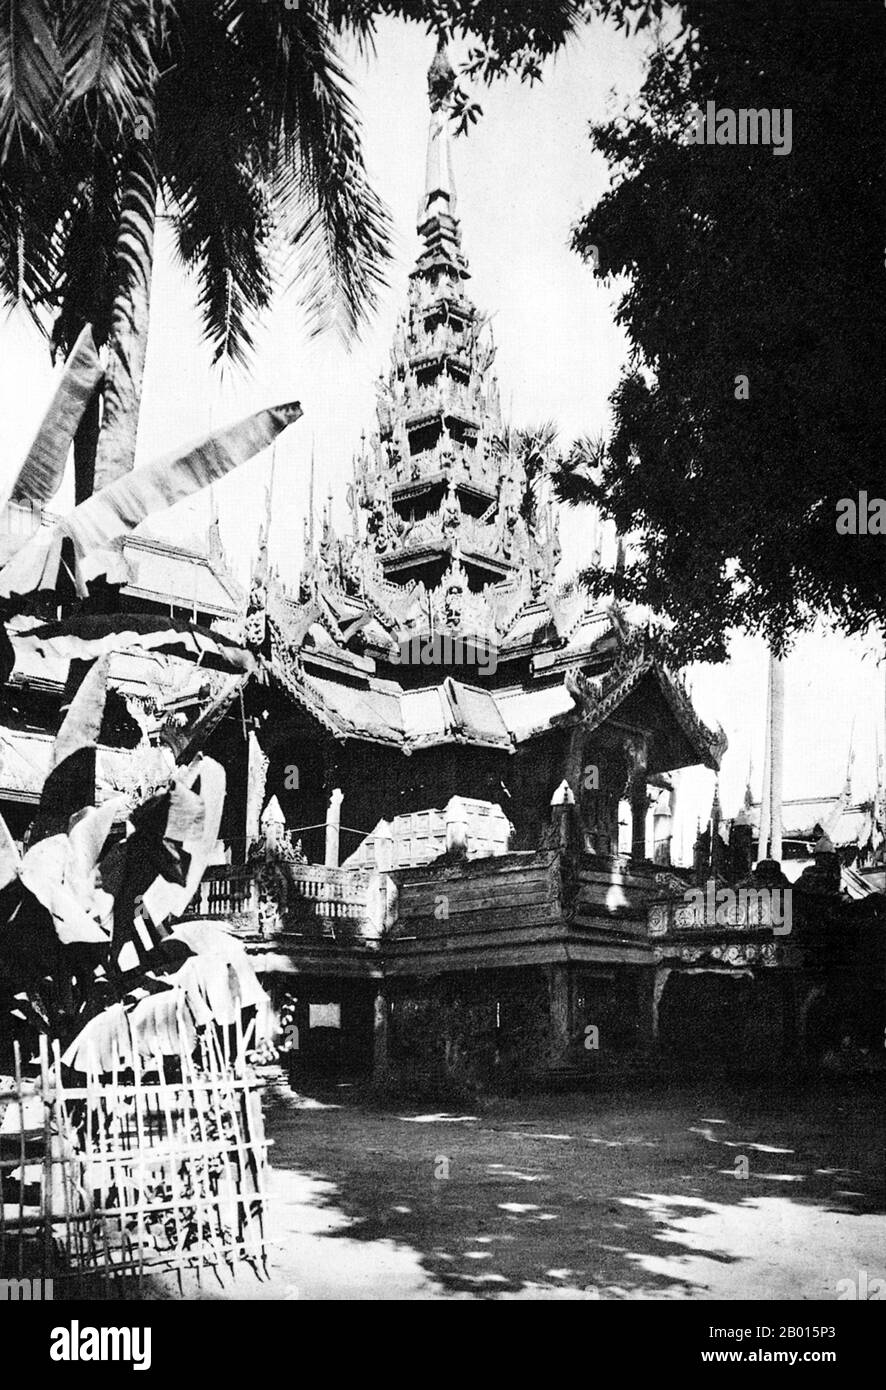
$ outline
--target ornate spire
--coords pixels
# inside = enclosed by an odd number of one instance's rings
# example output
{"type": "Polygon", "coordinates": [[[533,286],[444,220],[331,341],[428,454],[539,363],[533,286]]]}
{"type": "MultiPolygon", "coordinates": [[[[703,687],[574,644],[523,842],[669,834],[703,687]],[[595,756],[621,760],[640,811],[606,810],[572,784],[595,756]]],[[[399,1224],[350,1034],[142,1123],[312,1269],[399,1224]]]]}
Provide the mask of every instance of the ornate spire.
{"type": "Polygon", "coordinates": [[[716,777],[710,819],[710,872],[715,878],[720,870],[722,859],[723,844],[720,831],[721,821],[721,805],[720,800],[719,777],[716,777]]]}
{"type": "Polygon", "coordinates": [[[426,243],[426,250],[420,259],[415,273],[446,267],[462,278],[468,278],[467,264],[460,250],[461,239],[457,216],[457,202],[450,137],[450,106],[455,83],[455,75],[442,37],[428,75],[428,83],[431,111],[427,157],[425,193],[418,212],[418,231],[426,243]]]}
{"type": "Polygon", "coordinates": [[[377,380],[377,432],[357,457],[349,504],[359,510],[352,539],[368,584],[383,582],[416,591],[414,608],[423,621],[451,630],[468,621],[478,631],[494,625],[494,601],[481,597],[486,588],[524,576],[535,599],[550,580],[559,554],[554,514],[544,505],[527,518],[520,507],[526,483],[522,461],[503,452],[500,393],[493,368],[495,349],[488,323],[465,293],[470,271],[461,249],[450,141],[451,110],[456,77],[442,38],[428,74],[430,113],[426,185],[419,209],[418,231],[423,244],[410,280],[408,304],[395,329],[390,366],[377,380]]]}
{"type": "Polygon", "coordinates": [[[440,33],[437,48],[428,72],[428,91],[431,110],[435,112],[450,101],[456,84],[456,74],[449,55],[446,36],[440,33]]]}

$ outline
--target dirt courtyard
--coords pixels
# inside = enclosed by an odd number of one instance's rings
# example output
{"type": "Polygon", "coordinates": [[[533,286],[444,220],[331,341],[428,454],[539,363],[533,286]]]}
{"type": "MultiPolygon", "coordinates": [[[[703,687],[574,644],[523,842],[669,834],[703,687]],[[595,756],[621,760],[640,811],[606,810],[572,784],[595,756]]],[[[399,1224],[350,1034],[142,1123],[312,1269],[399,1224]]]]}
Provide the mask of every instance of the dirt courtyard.
{"type": "Polygon", "coordinates": [[[661,1086],[490,1102],[466,1110],[373,1104],[348,1087],[312,1098],[294,1095],[282,1081],[270,1082],[265,1101],[273,1175],[269,1218],[270,1280],[261,1284],[248,1272],[226,1290],[204,1286],[202,1298],[367,1299],[506,1298],[837,1299],[839,1280],[853,1280],[870,1294],[886,1276],[886,1137],[882,1085],[837,1080],[794,1091],[733,1083],[667,1090],[661,1086]]]}

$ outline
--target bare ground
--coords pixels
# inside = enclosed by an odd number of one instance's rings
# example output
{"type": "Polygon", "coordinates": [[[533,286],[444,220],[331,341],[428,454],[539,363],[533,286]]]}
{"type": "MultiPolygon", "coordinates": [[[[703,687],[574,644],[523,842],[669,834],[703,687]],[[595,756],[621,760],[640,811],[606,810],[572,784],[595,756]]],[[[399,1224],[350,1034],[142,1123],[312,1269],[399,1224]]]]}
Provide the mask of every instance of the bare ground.
{"type": "MultiPolygon", "coordinates": [[[[230,1286],[186,1289],[186,1298],[280,1299],[595,1298],[608,1299],[837,1299],[839,1280],[880,1279],[886,1278],[886,1133],[882,1086],[875,1082],[830,1081],[802,1090],[743,1085],[639,1089],[491,1102],[470,1110],[380,1106],[347,1087],[313,1098],[295,1096],[279,1079],[268,1086],[267,1117],[273,1167],[269,1279],[261,1282],[248,1270],[230,1286]]],[[[182,1296],[169,1283],[154,1296],[182,1296]]]]}

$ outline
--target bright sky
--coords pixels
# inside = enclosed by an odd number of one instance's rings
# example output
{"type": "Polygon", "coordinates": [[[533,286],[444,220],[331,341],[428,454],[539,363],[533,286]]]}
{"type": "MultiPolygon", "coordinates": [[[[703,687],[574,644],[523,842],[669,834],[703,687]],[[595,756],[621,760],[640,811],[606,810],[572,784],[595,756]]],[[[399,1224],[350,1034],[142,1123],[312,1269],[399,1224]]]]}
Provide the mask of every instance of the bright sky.
{"type": "MultiPolygon", "coordinates": [[[[598,21],[546,70],[545,82],[533,90],[510,82],[481,93],[484,118],[454,149],[464,247],[473,272],[472,297],[493,317],[504,411],[521,425],[553,418],[565,440],[606,430],[609,398],[624,359],[624,337],[613,321],[618,288],[606,287],[568,248],[571,224],[607,187],[608,169],[588,138],[587,123],[623,108],[640,87],[648,34],[630,41],[598,21]]],[[[396,231],[395,257],[377,314],[350,352],[332,335],[311,342],[292,295],[283,295],[258,334],[251,375],[213,373],[193,306],[193,290],[173,260],[167,224],[161,223],[139,441],[139,460],[147,461],[210,428],[270,404],[298,398],[306,415],[277,445],[271,540],[273,558],[286,579],[295,580],[299,569],[311,449],[316,450],[317,504],[331,490],[337,519],[343,520],[345,486],[361,430],[374,430],[374,381],[383,366],[419,243],[414,227],[424,171],[428,118],[426,74],[435,43],[421,31],[391,21],[381,24],[376,59],[353,65],[371,178],[391,210],[396,231]]],[[[818,636],[800,640],[787,668],[786,797],[834,794],[843,784],[853,724],[856,797],[870,795],[875,783],[877,727],[883,749],[884,669],[875,644],[818,636]]],[[[761,783],[766,664],[763,643],[739,638],[728,667],[695,669],[690,675],[696,702],[704,718],[722,723],[731,742],[720,780],[724,813],[735,814],[753,760],[755,796],[761,783]]],[[[53,381],[45,343],[17,310],[0,325],[0,457],[5,474],[14,472],[29,443],[53,381]]],[[[245,576],[260,524],[271,463],[267,453],[239,470],[216,489],[223,538],[236,571],[245,576]]],[[[178,505],[156,529],[185,543],[203,544],[209,503],[203,498],[178,505]]],[[[698,771],[685,774],[680,837],[688,854],[697,816],[709,810],[713,775],[698,771]]],[[[581,514],[563,514],[564,575],[581,565],[588,527],[581,514]]],[[[73,495],[67,484],[59,503],[73,495]]]]}

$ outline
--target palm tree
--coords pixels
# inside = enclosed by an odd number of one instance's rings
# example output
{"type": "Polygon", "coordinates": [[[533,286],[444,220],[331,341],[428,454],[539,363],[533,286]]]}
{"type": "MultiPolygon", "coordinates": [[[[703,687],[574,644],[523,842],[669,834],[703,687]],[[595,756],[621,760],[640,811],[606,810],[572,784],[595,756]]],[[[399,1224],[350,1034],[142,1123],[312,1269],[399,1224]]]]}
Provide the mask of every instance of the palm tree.
{"type": "Polygon", "coordinates": [[[147,334],[157,204],[161,199],[170,212],[180,259],[196,276],[204,329],[218,359],[242,360],[250,349],[252,320],[268,305],[276,283],[297,277],[316,328],[336,319],[350,335],[374,300],[388,254],[386,212],[366,181],[357,119],[325,6],[262,4],[249,0],[72,0],[61,19],[49,0],[5,0],[0,31],[0,147],[4,176],[0,199],[0,286],[7,300],[22,301],[37,316],[51,315],[54,349],[68,351],[87,320],[107,352],[101,432],[96,401],[82,423],[75,450],[79,500],[133,467],[147,334]]]}
{"type": "MultiPolygon", "coordinates": [[[[487,80],[511,70],[532,83],[539,75],[539,60],[556,51],[588,14],[612,14],[618,23],[657,11],[662,0],[549,0],[515,7],[491,0],[124,0],[0,0],[0,299],[24,303],[41,321],[50,316],[54,351],[69,351],[86,322],[92,324],[97,344],[108,349],[101,418],[97,396],[82,421],[74,444],[77,500],[133,467],[148,324],[157,200],[170,210],[180,259],[196,276],[204,328],[217,360],[244,361],[251,346],[251,328],[278,284],[297,281],[316,330],[334,321],[350,336],[372,306],[389,254],[387,213],[367,182],[356,111],[336,44],[344,33],[370,45],[377,14],[395,15],[481,41],[464,66],[469,75],[487,80]]],[[[459,88],[463,108],[477,109],[459,88]]]]}
{"type": "Polygon", "coordinates": [[[499,458],[519,464],[522,473],[522,490],[519,509],[520,516],[531,531],[537,520],[542,486],[558,462],[558,431],[552,420],[527,428],[518,428],[509,423],[504,424],[501,434],[493,441],[493,447],[499,458]]]}

